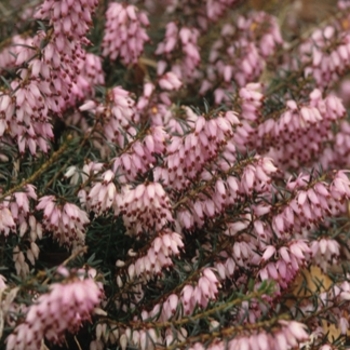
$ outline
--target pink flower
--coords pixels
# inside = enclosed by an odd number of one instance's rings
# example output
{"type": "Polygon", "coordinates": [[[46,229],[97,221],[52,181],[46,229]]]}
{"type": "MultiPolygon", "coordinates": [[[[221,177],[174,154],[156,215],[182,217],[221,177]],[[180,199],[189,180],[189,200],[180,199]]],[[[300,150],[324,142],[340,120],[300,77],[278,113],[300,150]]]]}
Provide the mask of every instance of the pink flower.
{"type": "Polygon", "coordinates": [[[103,52],[103,56],[109,56],[112,61],[120,57],[124,64],[136,63],[142,53],[145,42],[150,40],[143,27],[148,26],[149,24],[146,14],[142,12],[138,12],[138,9],[132,5],[123,5],[116,2],[111,2],[106,13],[107,20],[105,27],[105,32],[102,44],[103,52]]]}
{"type": "MultiPolygon", "coordinates": [[[[158,55],[162,55],[170,64],[172,73],[175,74],[178,79],[184,82],[192,81],[196,74],[196,70],[201,60],[199,49],[200,49],[197,43],[199,36],[199,31],[194,28],[183,27],[179,29],[177,25],[173,22],[169,22],[166,27],[165,40],[159,44],[155,53],[158,55]],[[178,48],[182,54],[181,60],[178,59],[176,63],[172,63],[172,57],[178,54],[178,48]]],[[[164,72],[167,65],[166,61],[162,60],[158,62],[157,72],[161,76],[164,72]]],[[[171,90],[161,86],[165,84],[164,81],[160,87],[171,90]]]]}
{"type": "Polygon", "coordinates": [[[39,9],[35,14],[34,17],[42,20],[49,19],[51,26],[52,24],[56,35],[65,35],[69,38],[75,38],[79,39],[86,34],[92,23],[91,14],[97,6],[98,0],[91,0],[87,1],[83,0],[74,1],[68,0],[64,0],[59,4],[53,0],[45,0],[39,9]]]}
{"type": "Polygon", "coordinates": [[[66,331],[73,333],[77,332],[84,321],[90,321],[93,310],[100,301],[101,293],[100,289],[92,279],[89,278],[81,280],[74,280],[64,284],[51,284],[49,292],[40,296],[29,308],[23,323],[19,324],[6,340],[6,350],[25,349],[36,349],[40,348],[41,341],[45,338],[49,341],[56,344],[62,343],[66,331]]]}
{"type": "Polygon", "coordinates": [[[171,72],[166,72],[159,80],[159,85],[162,89],[169,90],[177,90],[182,86],[182,82],[179,80],[175,74],[171,72]]]}
{"type": "Polygon", "coordinates": [[[262,280],[272,279],[279,283],[282,288],[287,288],[292,280],[293,281],[299,270],[306,265],[310,258],[311,251],[306,242],[301,240],[290,243],[288,247],[285,246],[278,249],[278,251],[272,246],[268,246],[263,255],[261,261],[263,263],[269,260],[274,256],[273,262],[266,264],[264,268],[259,271],[259,274],[262,280]]]}
{"type": "Polygon", "coordinates": [[[143,139],[139,139],[134,142],[133,143],[127,152],[121,153],[121,155],[113,159],[113,168],[120,183],[122,183],[136,179],[139,175],[143,174],[155,165],[157,159],[156,157],[164,154],[166,147],[165,148],[167,135],[162,127],[155,126],[150,128],[147,135],[143,139]]]}
{"type": "Polygon", "coordinates": [[[82,210],[74,204],[68,202],[62,205],[58,204],[54,196],[45,196],[40,199],[36,209],[43,210],[44,217],[43,218],[43,228],[52,232],[55,239],[62,245],[72,246],[79,245],[83,245],[85,240],[85,227],[90,221],[86,212],[82,210]]]}
{"type": "MultiPolygon", "coordinates": [[[[161,275],[164,268],[168,268],[173,265],[172,256],[177,256],[180,254],[180,250],[184,249],[184,244],[181,235],[175,232],[172,232],[168,230],[163,230],[151,243],[150,247],[147,251],[147,254],[138,258],[134,264],[135,268],[133,269],[136,276],[139,276],[146,273],[146,277],[150,277],[154,275],[161,275]]],[[[133,276],[128,276],[131,278],[133,276]]]]}
{"type": "Polygon", "coordinates": [[[347,31],[337,30],[333,24],[331,24],[321,29],[317,29],[312,33],[311,38],[301,45],[299,49],[302,62],[307,66],[304,70],[306,76],[311,75],[313,76],[319,86],[323,87],[337,80],[339,75],[346,70],[350,63],[350,58],[348,52],[347,44],[349,40],[349,35],[347,31]],[[332,49],[328,50],[331,44],[332,49]]]}
{"type": "Polygon", "coordinates": [[[318,266],[320,266],[323,271],[326,271],[329,265],[336,264],[340,254],[340,245],[336,240],[324,238],[322,238],[319,240],[312,241],[311,246],[312,255],[313,259],[318,266]]]}
{"type": "Polygon", "coordinates": [[[130,188],[125,185],[118,208],[123,216],[124,223],[129,233],[140,234],[144,232],[155,230],[157,231],[162,230],[165,225],[170,222],[174,221],[169,197],[160,183],[150,182],[151,183],[141,184],[134,188],[130,188]]]}

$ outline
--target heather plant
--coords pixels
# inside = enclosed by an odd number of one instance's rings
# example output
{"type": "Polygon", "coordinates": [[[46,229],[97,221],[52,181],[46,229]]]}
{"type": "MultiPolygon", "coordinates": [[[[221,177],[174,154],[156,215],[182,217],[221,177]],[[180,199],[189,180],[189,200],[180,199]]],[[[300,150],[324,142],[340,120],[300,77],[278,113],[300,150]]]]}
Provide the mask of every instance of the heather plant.
{"type": "Polygon", "coordinates": [[[348,76],[350,67],[350,1],[337,1],[321,24],[305,23],[297,17],[299,2],[257,9],[259,1],[219,0],[116,1],[80,0],[18,0],[0,4],[0,131],[0,347],[7,350],[82,349],[151,349],[234,350],[345,349],[349,346],[350,288],[350,120],[348,116],[350,93],[348,76]]]}

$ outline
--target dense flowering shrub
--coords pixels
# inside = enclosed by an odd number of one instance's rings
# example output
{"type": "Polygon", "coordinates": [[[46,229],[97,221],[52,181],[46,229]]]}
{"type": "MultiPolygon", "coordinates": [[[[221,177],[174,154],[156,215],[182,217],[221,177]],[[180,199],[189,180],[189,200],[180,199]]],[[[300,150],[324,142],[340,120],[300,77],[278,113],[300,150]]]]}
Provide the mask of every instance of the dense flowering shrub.
{"type": "Polygon", "coordinates": [[[293,11],[284,20],[279,11],[257,9],[238,0],[99,1],[95,0],[41,0],[26,2],[18,0],[0,7],[14,23],[10,30],[5,16],[0,25],[0,347],[8,350],[45,349],[194,349],[229,350],[346,349],[349,341],[350,293],[350,121],[348,115],[350,96],[348,74],[350,66],[350,2],[341,0],[320,26],[307,28],[293,38],[293,11]]]}

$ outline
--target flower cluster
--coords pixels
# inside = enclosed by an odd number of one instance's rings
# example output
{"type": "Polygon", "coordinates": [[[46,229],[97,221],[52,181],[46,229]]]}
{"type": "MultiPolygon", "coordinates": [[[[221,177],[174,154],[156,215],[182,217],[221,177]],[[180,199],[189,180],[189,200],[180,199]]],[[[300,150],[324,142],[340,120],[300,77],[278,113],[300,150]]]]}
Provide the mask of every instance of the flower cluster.
{"type": "MultiPolygon", "coordinates": [[[[10,47],[5,49],[1,55],[1,59],[4,63],[4,68],[15,70],[18,77],[11,82],[10,89],[1,94],[0,108],[1,116],[0,137],[4,135],[5,129],[11,138],[17,139],[19,151],[23,154],[28,147],[32,154],[36,154],[38,148],[47,153],[49,147],[48,141],[53,139],[52,120],[53,115],[59,115],[78,100],[86,96],[81,92],[85,90],[86,94],[91,93],[90,82],[83,77],[79,77],[81,67],[86,63],[98,66],[93,70],[99,70],[98,61],[91,60],[91,55],[86,62],[86,53],[81,45],[89,43],[85,36],[91,23],[91,15],[97,4],[97,1],[63,1],[61,5],[51,0],[44,2],[34,15],[37,20],[49,20],[54,32],[50,35],[40,30],[32,39],[24,39],[19,36],[13,39],[14,50],[10,47]]],[[[100,75],[99,82],[103,81],[100,75]]]]}
{"type": "Polygon", "coordinates": [[[265,251],[262,257],[262,261],[266,261],[270,259],[271,256],[278,256],[277,261],[268,263],[264,268],[259,271],[260,278],[263,280],[272,279],[278,281],[278,282],[282,288],[286,288],[295,277],[300,269],[306,266],[307,259],[311,252],[306,242],[299,240],[300,241],[291,242],[288,247],[283,246],[276,251],[275,246],[268,246],[265,251]]]}
{"type": "Polygon", "coordinates": [[[6,350],[26,349],[32,350],[40,348],[43,339],[45,338],[49,341],[57,344],[61,344],[64,338],[65,332],[76,332],[84,321],[90,321],[93,310],[100,302],[101,292],[97,284],[90,277],[82,280],[78,279],[69,282],[65,284],[61,283],[52,284],[48,293],[41,295],[29,309],[25,317],[24,322],[18,325],[15,330],[7,339],[6,350]]]}
{"type": "Polygon", "coordinates": [[[173,129],[179,136],[173,135],[171,144],[167,149],[167,155],[163,167],[158,167],[155,171],[155,179],[164,183],[172,186],[176,189],[181,189],[188,186],[191,180],[201,173],[205,164],[212,159],[216,157],[220,149],[225,145],[232,134],[231,127],[240,122],[234,112],[229,112],[207,121],[203,116],[198,116],[188,109],[186,109],[187,119],[189,125],[193,124],[193,127],[188,130],[185,134],[180,123],[173,124],[173,129]]]}
{"type": "Polygon", "coordinates": [[[266,333],[264,332],[245,337],[240,337],[231,341],[226,346],[222,341],[218,341],[206,348],[200,343],[196,343],[191,350],[202,350],[206,349],[215,350],[222,350],[228,347],[231,349],[245,349],[249,350],[258,349],[274,349],[279,350],[288,349],[292,349],[299,344],[298,343],[308,339],[308,334],[300,323],[294,321],[290,322],[285,321],[280,323],[283,327],[280,331],[273,333],[266,333]]]}
{"type": "MultiPolygon", "coordinates": [[[[293,100],[288,100],[278,119],[270,118],[263,120],[254,111],[254,107],[250,107],[251,118],[254,118],[260,122],[255,125],[244,124],[244,138],[240,137],[239,142],[243,145],[248,143],[250,147],[258,149],[261,152],[265,152],[282,167],[293,167],[297,168],[300,164],[310,165],[325,148],[328,142],[334,138],[331,132],[332,126],[345,116],[345,109],[341,102],[335,95],[331,94],[323,98],[322,93],[319,89],[315,89],[310,94],[308,103],[299,104],[293,100]]],[[[252,99],[246,90],[241,90],[240,94],[243,100],[248,102],[252,99]]],[[[257,100],[256,104],[259,105],[263,97],[261,93],[253,90],[253,95],[257,100]]],[[[246,114],[244,109],[242,112],[243,118],[246,114]]],[[[249,84],[249,90],[254,88],[249,84]]]]}
{"type": "Polygon", "coordinates": [[[125,5],[115,2],[111,2],[106,13],[106,18],[107,18],[102,45],[103,51],[103,56],[108,57],[112,60],[116,60],[119,56],[124,64],[137,63],[138,59],[143,51],[145,42],[149,41],[148,35],[143,27],[147,27],[149,24],[148,18],[144,12],[138,12],[138,9],[132,5],[125,5]]]}
{"type": "Polygon", "coordinates": [[[311,250],[313,258],[318,266],[322,267],[322,270],[327,271],[327,266],[336,264],[338,259],[340,255],[340,247],[339,243],[335,240],[326,238],[322,238],[318,241],[313,241],[311,245],[311,250]]]}
{"type": "Polygon", "coordinates": [[[52,232],[54,238],[62,245],[70,246],[83,245],[85,240],[85,227],[90,222],[87,213],[72,203],[66,203],[61,206],[54,196],[45,196],[39,199],[39,203],[36,207],[37,210],[43,210],[43,226],[45,230],[52,232]]]}
{"type": "Polygon", "coordinates": [[[206,349],[215,350],[222,350],[228,347],[230,349],[245,349],[249,350],[258,349],[274,349],[279,350],[288,349],[292,349],[299,344],[298,343],[308,339],[308,335],[303,327],[300,323],[292,321],[292,322],[281,321],[282,328],[281,331],[273,333],[268,333],[264,332],[246,337],[240,337],[231,341],[227,345],[220,341],[209,346],[209,348],[205,348],[201,343],[196,343],[191,350],[202,350],[206,349]]]}
{"type": "Polygon", "coordinates": [[[128,151],[124,152],[114,159],[113,169],[119,178],[119,182],[125,182],[136,179],[138,175],[140,175],[144,173],[155,165],[157,160],[157,156],[164,154],[166,149],[166,138],[167,136],[162,127],[150,127],[143,139],[137,140],[132,144],[128,151]]]}
{"type": "Polygon", "coordinates": [[[141,234],[146,231],[152,232],[154,230],[159,231],[168,223],[174,221],[173,217],[170,200],[161,184],[157,182],[151,182],[146,184],[141,184],[134,188],[130,188],[124,187],[124,192],[120,198],[117,210],[122,214],[124,223],[128,232],[130,233],[141,234]]]}
{"type": "MultiPolygon", "coordinates": [[[[197,44],[199,33],[198,29],[183,27],[180,30],[174,21],[167,24],[166,29],[165,37],[164,41],[159,44],[155,54],[164,56],[164,58],[171,62],[174,54],[178,55],[179,49],[182,53],[183,57],[181,63],[173,64],[171,66],[171,71],[181,80],[185,82],[189,81],[195,77],[196,69],[200,63],[200,57],[199,48],[197,44]],[[180,45],[180,48],[177,46],[180,45]]],[[[163,74],[167,66],[167,62],[162,60],[158,62],[157,71],[159,75],[163,74]]]]}
{"type": "Polygon", "coordinates": [[[26,254],[21,250],[19,246],[15,246],[13,250],[13,261],[14,261],[17,274],[25,277],[29,271],[29,266],[25,260],[25,255],[33,266],[39,255],[39,248],[35,241],[42,238],[42,224],[36,220],[35,216],[31,215],[31,202],[37,199],[35,186],[27,184],[25,187],[23,192],[16,192],[12,195],[6,196],[4,201],[0,207],[0,215],[1,219],[0,224],[1,233],[6,237],[11,233],[17,233],[19,237],[24,238],[27,242],[27,247],[26,254]]]}
{"type": "Polygon", "coordinates": [[[147,255],[138,258],[135,263],[130,265],[128,269],[130,279],[133,279],[134,275],[139,276],[143,274],[150,275],[161,275],[161,273],[164,268],[168,268],[173,265],[173,260],[172,262],[171,256],[176,256],[180,254],[180,250],[185,247],[184,246],[181,236],[175,232],[171,232],[168,230],[164,230],[152,241],[151,246],[147,251],[147,255]]]}
{"type": "Polygon", "coordinates": [[[166,12],[170,13],[175,13],[180,10],[182,11],[186,19],[194,23],[197,27],[203,31],[207,31],[209,29],[209,25],[218,21],[230,8],[234,8],[234,5],[238,4],[238,0],[221,0],[217,1],[209,0],[205,0],[200,3],[194,0],[187,1],[181,0],[170,0],[165,3],[166,5],[166,12]]]}
{"type": "MultiPolygon", "coordinates": [[[[160,321],[168,321],[169,319],[178,318],[182,312],[187,315],[191,315],[197,306],[204,308],[207,306],[210,300],[215,300],[218,293],[219,281],[211,269],[207,268],[203,270],[196,286],[189,285],[185,285],[179,298],[176,294],[172,294],[161,304],[156,304],[150,312],[143,310],[141,313],[142,320],[152,319],[156,319],[160,321]],[[183,311],[179,310],[183,307],[183,311]]],[[[122,335],[120,338],[120,344],[122,348],[126,348],[127,343],[134,346],[138,346],[143,349],[147,346],[152,349],[154,348],[154,342],[162,343],[165,342],[169,344],[174,341],[174,330],[170,334],[170,329],[166,330],[164,339],[151,328],[146,331],[142,330],[133,330],[127,328],[122,331],[122,335]]],[[[176,331],[176,336],[185,339],[186,330],[182,328],[180,332],[176,331]]]]}
{"type": "Polygon", "coordinates": [[[210,63],[208,67],[200,88],[200,93],[204,94],[215,86],[218,79],[222,85],[214,90],[215,97],[215,101],[218,105],[222,100],[228,100],[227,92],[232,92],[231,81],[234,81],[239,87],[244,86],[248,83],[253,81],[261,75],[264,68],[265,60],[263,59],[272,55],[278,46],[282,45],[282,37],[274,17],[270,16],[263,12],[253,13],[247,18],[242,16],[237,19],[237,25],[226,24],[222,27],[220,38],[213,45],[210,51],[209,60],[210,63]]]}
{"type": "Polygon", "coordinates": [[[350,62],[350,41],[349,33],[341,27],[329,25],[323,29],[318,29],[314,31],[309,41],[300,47],[300,52],[302,57],[302,62],[305,62],[306,66],[304,72],[305,76],[312,75],[320,87],[325,87],[329,82],[336,81],[340,75],[342,75],[349,66],[350,62]]]}
{"type": "Polygon", "coordinates": [[[92,23],[92,18],[93,12],[97,5],[98,0],[82,0],[76,1],[68,0],[64,0],[59,4],[52,0],[45,0],[34,17],[41,20],[48,19],[53,28],[54,32],[57,36],[57,40],[64,40],[62,37],[66,35],[69,40],[80,39],[84,37],[88,31],[92,23]]]}
{"type": "Polygon", "coordinates": [[[196,307],[206,308],[210,300],[215,300],[218,294],[219,282],[216,276],[212,270],[206,267],[201,273],[201,275],[196,286],[189,285],[185,285],[182,290],[180,296],[173,294],[169,295],[162,305],[156,304],[150,312],[144,310],[142,313],[142,319],[155,318],[161,321],[166,321],[175,317],[176,319],[182,311],[186,315],[191,315],[196,307]],[[181,306],[183,310],[178,312],[181,306]]]}
{"type": "Polygon", "coordinates": [[[101,119],[103,127],[103,132],[109,141],[116,143],[121,147],[125,146],[126,142],[131,140],[131,138],[125,140],[125,133],[130,134],[133,136],[137,133],[132,124],[138,122],[137,116],[135,113],[135,101],[130,97],[130,93],[120,87],[115,87],[109,91],[106,97],[108,103],[104,105],[97,104],[91,100],[87,101],[80,107],[80,111],[90,111],[95,114],[96,118],[101,119]]]}

